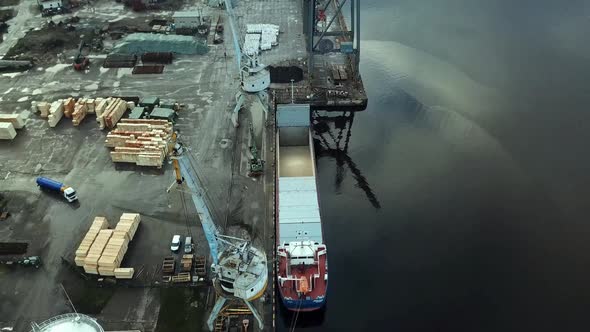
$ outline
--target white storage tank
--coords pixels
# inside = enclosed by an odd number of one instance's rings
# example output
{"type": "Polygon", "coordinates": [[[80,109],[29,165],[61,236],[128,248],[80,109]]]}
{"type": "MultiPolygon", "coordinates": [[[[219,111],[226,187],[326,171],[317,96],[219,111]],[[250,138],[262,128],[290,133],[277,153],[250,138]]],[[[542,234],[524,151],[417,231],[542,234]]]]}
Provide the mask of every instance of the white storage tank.
{"type": "Polygon", "coordinates": [[[56,316],[41,323],[32,323],[32,327],[31,332],[104,332],[104,330],[96,321],[96,320],[86,315],[73,313],[70,313],[56,316]]]}

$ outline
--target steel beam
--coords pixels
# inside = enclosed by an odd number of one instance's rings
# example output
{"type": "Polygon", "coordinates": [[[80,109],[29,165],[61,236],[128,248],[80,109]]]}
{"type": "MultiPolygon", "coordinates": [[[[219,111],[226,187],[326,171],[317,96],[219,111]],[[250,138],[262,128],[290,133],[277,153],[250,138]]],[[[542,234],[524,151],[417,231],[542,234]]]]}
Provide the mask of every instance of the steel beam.
{"type": "Polygon", "coordinates": [[[308,45],[308,50],[309,54],[308,65],[308,71],[311,78],[313,74],[313,43],[314,33],[315,25],[314,27],[315,17],[315,0],[308,0],[308,7],[309,5],[308,13],[309,17],[308,22],[309,22],[308,45]]]}
{"type": "Polygon", "coordinates": [[[352,39],[354,36],[354,34],[350,31],[329,31],[324,34],[325,37],[330,36],[347,36],[352,39]]]}
{"type": "Polygon", "coordinates": [[[313,51],[316,49],[319,43],[323,38],[325,35],[325,34],[329,29],[336,17],[341,14],[341,11],[343,7],[347,2],[347,0],[344,0],[337,9],[336,13],[335,14],[332,18],[329,23],[324,30],[320,36],[317,42],[313,47],[312,50],[313,51]]]}
{"type": "Polygon", "coordinates": [[[327,9],[330,4],[331,4],[332,0],[328,0],[328,1],[324,7],[323,10],[325,13],[327,9]]]}
{"type": "MultiPolygon", "coordinates": [[[[352,35],[351,40],[352,38],[353,44],[353,48],[354,46],[354,41],[355,23],[355,0],[351,0],[350,7],[350,13],[351,27],[350,32],[352,35]]],[[[361,0],[357,0],[359,1],[361,0]]]]}
{"type": "Polygon", "coordinates": [[[356,39],[357,48],[356,57],[356,65],[357,77],[360,77],[360,72],[359,68],[360,60],[361,47],[360,34],[360,0],[357,0],[356,3],[356,39]]]}
{"type": "Polygon", "coordinates": [[[254,307],[249,301],[244,301],[254,316],[258,323],[259,329],[262,331],[264,327],[263,319],[254,307]]]}

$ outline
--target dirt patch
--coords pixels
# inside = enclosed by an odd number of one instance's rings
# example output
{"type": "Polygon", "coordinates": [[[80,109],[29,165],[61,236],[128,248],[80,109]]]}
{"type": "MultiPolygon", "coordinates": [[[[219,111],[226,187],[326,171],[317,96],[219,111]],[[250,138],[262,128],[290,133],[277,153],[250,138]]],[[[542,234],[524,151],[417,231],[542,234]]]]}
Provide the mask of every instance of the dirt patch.
{"type": "Polygon", "coordinates": [[[90,43],[95,36],[93,29],[77,29],[71,30],[67,29],[65,25],[57,25],[53,27],[47,26],[42,29],[37,31],[31,30],[12,47],[6,54],[6,59],[16,58],[33,60],[36,64],[47,64],[55,61],[57,54],[69,49],[76,49],[82,37],[86,42],[90,43]]]}
{"type": "Polygon", "coordinates": [[[15,16],[15,11],[12,9],[2,9],[4,10],[0,10],[0,22],[5,22],[11,19],[15,16]]]}
{"type": "Polygon", "coordinates": [[[19,4],[20,2],[20,0],[0,0],[0,7],[13,6],[15,6],[19,4]]]}
{"type": "Polygon", "coordinates": [[[11,9],[6,9],[4,10],[0,10],[0,42],[4,41],[3,40],[2,34],[6,33],[9,25],[5,22],[11,19],[15,16],[15,11],[11,9]]]}
{"type": "Polygon", "coordinates": [[[292,78],[296,82],[302,81],[303,77],[303,70],[296,66],[280,66],[272,67],[274,66],[269,66],[270,73],[271,77],[271,83],[290,83],[292,78]]]}
{"type": "Polygon", "coordinates": [[[124,19],[114,22],[108,23],[108,30],[111,32],[115,31],[119,31],[124,33],[145,32],[151,32],[151,27],[147,21],[146,23],[145,17],[139,17],[135,18],[128,18],[124,19]]]}

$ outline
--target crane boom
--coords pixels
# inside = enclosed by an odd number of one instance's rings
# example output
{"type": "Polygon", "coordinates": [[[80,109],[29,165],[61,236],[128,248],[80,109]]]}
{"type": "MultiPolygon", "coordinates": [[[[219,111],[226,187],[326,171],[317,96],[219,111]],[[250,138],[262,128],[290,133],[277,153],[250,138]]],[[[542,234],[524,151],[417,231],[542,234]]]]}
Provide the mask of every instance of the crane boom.
{"type": "Polygon", "coordinates": [[[208,243],[213,261],[211,268],[215,276],[213,280],[215,286],[220,292],[215,305],[207,322],[209,329],[213,331],[213,324],[228,296],[234,297],[243,300],[255,316],[261,330],[264,326],[262,318],[249,302],[261,297],[265,293],[268,283],[268,272],[266,254],[262,251],[252,246],[250,241],[221,234],[215,224],[209,207],[211,203],[193,164],[190,159],[190,155],[183,145],[177,141],[177,134],[173,133],[171,144],[174,144],[172,160],[175,172],[175,183],[181,188],[185,183],[190,191],[192,199],[200,219],[203,231],[208,243]]]}
{"type": "Polygon", "coordinates": [[[193,166],[188,158],[180,153],[179,156],[174,160],[178,162],[181,174],[183,174],[184,181],[187,185],[191,192],[191,196],[203,228],[204,234],[207,240],[214,265],[217,265],[219,257],[218,253],[224,249],[220,247],[220,243],[218,239],[219,232],[213,220],[211,213],[205,200],[205,192],[201,183],[197,176],[193,166]]]}
{"type": "Polygon", "coordinates": [[[232,8],[231,0],[223,0],[225,1],[225,5],[228,15],[231,29],[232,33],[234,47],[235,49],[238,68],[238,72],[242,71],[241,64],[241,60],[242,56],[241,51],[239,44],[239,41],[236,28],[235,27],[233,7],[232,8]]]}

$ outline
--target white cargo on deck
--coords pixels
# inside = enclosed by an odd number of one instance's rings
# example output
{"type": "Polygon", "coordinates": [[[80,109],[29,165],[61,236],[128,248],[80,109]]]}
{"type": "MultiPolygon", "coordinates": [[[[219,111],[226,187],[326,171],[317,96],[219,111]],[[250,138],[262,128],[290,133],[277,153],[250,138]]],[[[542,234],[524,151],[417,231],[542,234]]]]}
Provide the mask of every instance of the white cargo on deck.
{"type": "Polygon", "coordinates": [[[270,50],[274,46],[278,45],[279,26],[272,24],[247,24],[247,35],[245,36],[256,34],[259,36],[259,50],[270,50]]]}
{"type": "Polygon", "coordinates": [[[259,53],[260,47],[260,34],[246,34],[244,43],[243,48],[243,52],[246,54],[251,56],[259,53]]]}
{"type": "Polygon", "coordinates": [[[278,226],[280,243],[309,240],[314,242],[323,243],[322,229],[316,182],[313,142],[310,131],[310,113],[309,105],[291,105],[278,105],[277,122],[278,130],[277,134],[278,180],[278,226]]]}
{"type": "Polygon", "coordinates": [[[288,243],[292,241],[310,240],[316,242],[323,243],[321,222],[317,192],[315,176],[311,177],[280,177],[278,186],[279,198],[279,207],[280,243],[288,243]]]}

